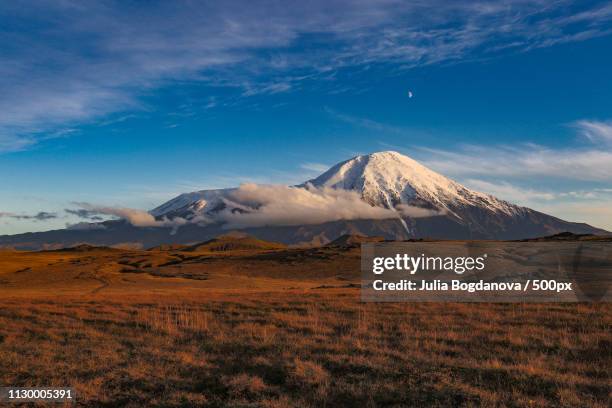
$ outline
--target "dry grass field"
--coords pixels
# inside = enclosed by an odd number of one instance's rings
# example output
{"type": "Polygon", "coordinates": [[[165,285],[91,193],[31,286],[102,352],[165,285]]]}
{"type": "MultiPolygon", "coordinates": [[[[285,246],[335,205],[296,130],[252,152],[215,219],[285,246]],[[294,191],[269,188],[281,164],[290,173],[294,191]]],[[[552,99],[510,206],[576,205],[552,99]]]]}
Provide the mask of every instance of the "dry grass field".
{"type": "Polygon", "coordinates": [[[151,252],[85,248],[37,253],[0,251],[0,384],[20,386],[70,386],[76,388],[78,406],[242,407],[469,406],[609,406],[612,359],[611,310],[609,304],[364,304],[359,302],[358,275],[359,250],[337,248],[303,249],[223,247],[219,252],[210,248],[161,248],[151,252]]]}

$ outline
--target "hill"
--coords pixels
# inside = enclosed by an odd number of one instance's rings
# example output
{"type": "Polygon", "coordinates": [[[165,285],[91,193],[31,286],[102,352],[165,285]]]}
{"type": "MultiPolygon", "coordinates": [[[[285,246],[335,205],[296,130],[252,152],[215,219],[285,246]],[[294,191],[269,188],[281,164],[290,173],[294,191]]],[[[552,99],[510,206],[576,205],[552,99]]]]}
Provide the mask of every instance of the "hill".
{"type": "Polygon", "coordinates": [[[247,235],[242,236],[230,235],[225,235],[208,240],[204,242],[183,248],[180,250],[187,252],[205,251],[216,252],[234,251],[257,250],[276,250],[286,248],[286,245],[278,243],[261,240],[247,235]]]}

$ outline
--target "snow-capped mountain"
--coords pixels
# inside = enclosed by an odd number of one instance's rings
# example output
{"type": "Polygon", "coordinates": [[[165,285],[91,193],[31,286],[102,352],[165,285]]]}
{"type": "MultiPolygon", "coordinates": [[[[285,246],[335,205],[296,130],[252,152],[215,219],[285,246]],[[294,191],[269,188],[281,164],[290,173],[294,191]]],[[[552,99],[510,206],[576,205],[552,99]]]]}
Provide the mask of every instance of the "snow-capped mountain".
{"type": "Polygon", "coordinates": [[[148,247],[162,244],[199,242],[225,233],[230,229],[239,229],[258,238],[290,244],[320,244],[330,242],[345,234],[358,234],[384,237],[388,239],[428,238],[449,239],[518,239],[538,237],[565,232],[593,234],[602,234],[606,231],[581,223],[573,223],[472,190],[424,166],[412,159],[396,152],[388,151],[358,156],[336,165],[318,177],[296,186],[255,186],[199,191],[182,194],[148,212],[159,221],[159,226],[140,227],[125,220],[107,221],[94,228],[82,230],[62,230],[0,237],[0,246],[13,246],[31,249],[44,245],[67,246],[85,242],[98,245],[110,245],[126,243],[148,247]]]}
{"type": "MultiPolygon", "coordinates": [[[[368,234],[376,234],[398,239],[425,237],[465,239],[475,238],[484,239],[511,239],[532,237],[566,231],[577,232],[593,232],[602,231],[584,224],[571,223],[497,198],[491,195],[472,190],[424,166],[411,158],[394,151],[384,151],[355,157],[337,164],[318,177],[293,187],[304,189],[328,189],[349,191],[358,193],[362,200],[374,207],[380,207],[397,211],[397,217],[388,219],[366,220],[342,220],[334,222],[334,230],[342,223],[341,232],[360,232],[368,234]],[[431,210],[432,217],[412,217],[401,211],[402,206],[431,210]]],[[[149,213],[160,218],[180,217],[187,220],[202,219],[215,219],[215,214],[224,211],[247,213],[258,209],[258,203],[239,201],[234,195],[236,188],[219,190],[206,190],[183,194],[154,209],[149,213]]],[[[334,233],[323,233],[323,240],[335,239],[334,233]]],[[[302,235],[311,236],[303,231],[317,229],[311,226],[302,228],[302,235]]]]}
{"type": "MultiPolygon", "coordinates": [[[[333,189],[357,192],[363,200],[372,206],[390,209],[398,209],[402,204],[436,211],[461,220],[465,209],[476,208],[490,213],[510,216],[523,214],[526,209],[496,198],[490,195],[471,190],[452,180],[427,168],[411,158],[393,151],[385,151],[355,157],[334,166],[318,177],[295,187],[300,188],[333,189]]],[[[232,196],[236,188],[205,190],[182,194],[150,211],[153,216],[170,218],[179,217],[189,220],[198,217],[212,216],[220,211],[228,209],[249,212],[249,205],[240,204],[232,196]]]]}
{"type": "Polygon", "coordinates": [[[182,194],[150,211],[150,214],[156,217],[166,217],[170,218],[179,217],[190,219],[194,216],[218,211],[226,207],[224,199],[230,193],[236,189],[227,187],[227,189],[205,190],[187,193],[182,194]]]}
{"type": "Polygon", "coordinates": [[[364,200],[374,206],[380,206],[388,208],[394,208],[399,204],[406,204],[446,211],[452,214],[456,208],[469,206],[480,207],[487,210],[511,215],[521,211],[519,207],[498,199],[490,195],[471,190],[452,180],[427,168],[411,158],[393,151],[385,151],[355,157],[334,166],[318,177],[307,182],[317,187],[327,187],[358,191],[364,200]]]}

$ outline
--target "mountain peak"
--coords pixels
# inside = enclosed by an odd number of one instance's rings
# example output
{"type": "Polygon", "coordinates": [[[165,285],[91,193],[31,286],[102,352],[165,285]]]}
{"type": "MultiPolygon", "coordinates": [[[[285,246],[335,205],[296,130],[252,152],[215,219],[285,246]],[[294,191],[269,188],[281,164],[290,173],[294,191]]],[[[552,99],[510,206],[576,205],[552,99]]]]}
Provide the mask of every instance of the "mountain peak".
{"type": "MultiPolygon", "coordinates": [[[[316,178],[297,187],[311,185],[318,188],[327,188],[354,191],[360,194],[363,200],[373,206],[394,209],[401,205],[414,206],[450,214],[460,219],[463,207],[478,207],[490,212],[512,214],[521,211],[521,207],[513,205],[489,195],[473,191],[450,179],[428,168],[412,158],[395,151],[381,151],[357,156],[337,164],[316,178]]],[[[183,194],[150,211],[153,216],[180,217],[190,219],[194,216],[217,212],[226,208],[228,196],[236,189],[205,190],[183,194]]]]}
{"type": "MultiPolygon", "coordinates": [[[[362,156],[366,156],[374,159],[388,160],[392,160],[400,158],[412,160],[409,156],[400,153],[396,151],[390,150],[386,150],[388,151],[382,151],[374,152],[364,155],[360,155],[362,156]]],[[[359,157],[361,156],[357,156],[355,157],[359,157]]]]}
{"type": "Polygon", "coordinates": [[[453,181],[429,169],[410,157],[394,151],[382,151],[356,156],[334,166],[318,177],[309,182],[318,187],[329,187],[351,189],[355,186],[345,185],[361,181],[381,183],[387,182],[394,183],[410,182],[417,185],[426,184],[426,185],[437,184],[447,185],[453,181]]]}
{"type": "Polygon", "coordinates": [[[356,156],[334,166],[318,177],[307,182],[316,187],[337,188],[356,191],[360,193],[363,199],[372,205],[393,208],[400,204],[414,205],[453,212],[453,208],[462,205],[476,205],[487,208],[493,211],[513,212],[515,208],[507,203],[488,195],[471,190],[452,180],[430,169],[413,159],[395,151],[382,151],[364,155],[356,156]]]}

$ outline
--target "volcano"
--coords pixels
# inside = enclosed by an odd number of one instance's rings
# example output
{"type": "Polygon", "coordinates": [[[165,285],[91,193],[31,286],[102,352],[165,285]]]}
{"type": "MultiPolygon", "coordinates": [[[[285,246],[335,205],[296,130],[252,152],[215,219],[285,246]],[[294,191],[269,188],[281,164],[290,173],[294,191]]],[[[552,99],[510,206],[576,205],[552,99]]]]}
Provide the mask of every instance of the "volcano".
{"type": "Polygon", "coordinates": [[[163,244],[191,244],[208,240],[232,230],[239,230],[256,238],[288,244],[326,244],[344,235],[376,236],[391,240],[401,240],[417,238],[446,239],[496,239],[501,240],[526,239],[568,232],[576,234],[606,234],[604,230],[582,223],[570,222],[475,191],[428,168],[409,157],[393,151],[385,151],[355,157],[337,164],[319,176],[296,186],[277,188],[252,187],[246,190],[242,187],[191,192],[182,194],[148,212],[156,219],[165,221],[158,226],[135,226],[126,220],[113,220],[100,223],[100,227],[81,230],[60,230],[0,237],[0,246],[20,248],[59,247],[84,243],[99,245],[130,245],[148,247],[163,244]],[[275,214],[272,208],[283,211],[282,218],[275,214]]]}

